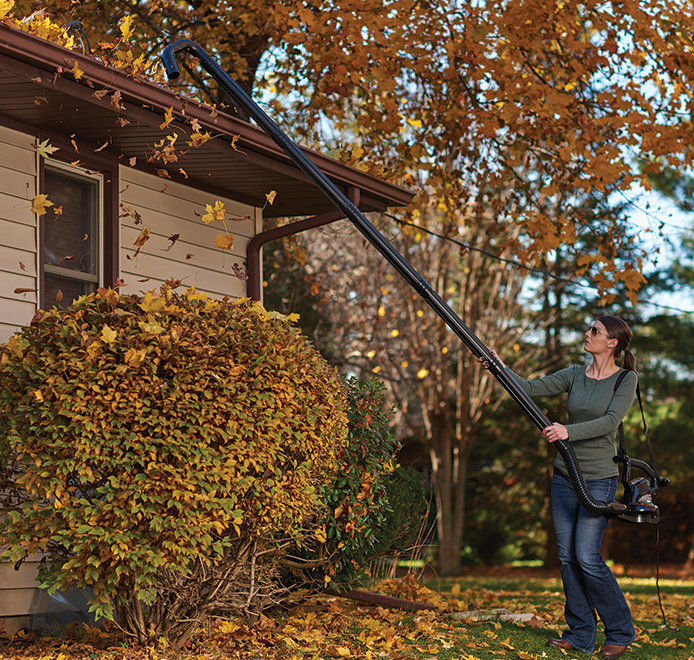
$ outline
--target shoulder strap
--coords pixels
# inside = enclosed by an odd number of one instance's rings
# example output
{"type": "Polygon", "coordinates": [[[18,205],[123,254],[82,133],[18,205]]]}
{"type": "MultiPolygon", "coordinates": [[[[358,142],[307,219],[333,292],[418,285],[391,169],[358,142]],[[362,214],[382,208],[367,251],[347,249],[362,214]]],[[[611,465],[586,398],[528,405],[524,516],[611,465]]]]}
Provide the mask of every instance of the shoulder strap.
{"type": "MultiPolygon", "coordinates": [[[[644,435],[647,441],[651,463],[656,476],[659,476],[654,454],[645,417],[641,396],[639,384],[637,375],[636,393],[639,404],[642,420],[642,424],[644,435]]],[[[626,456],[626,449],[624,437],[623,424],[620,422],[618,429],[619,433],[619,444],[618,455],[622,457],[626,456]]],[[[616,392],[630,370],[623,369],[618,376],[613,392],[616,392]]]]}

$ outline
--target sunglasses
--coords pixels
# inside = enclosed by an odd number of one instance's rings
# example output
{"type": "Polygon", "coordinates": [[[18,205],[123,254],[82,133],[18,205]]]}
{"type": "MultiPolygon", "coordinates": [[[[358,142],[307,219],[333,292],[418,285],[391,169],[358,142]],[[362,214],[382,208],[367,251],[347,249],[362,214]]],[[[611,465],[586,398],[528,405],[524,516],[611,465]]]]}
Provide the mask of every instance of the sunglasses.
{"type": "Polygon", "coordinates": [[[593,326],[589,328],[589,332],[590,331],[592,336],[596,336],[600,334],[606,334],[609,339],[609,335],[606,333],[602,333],[602,331],[595,326],[593,326]]]}

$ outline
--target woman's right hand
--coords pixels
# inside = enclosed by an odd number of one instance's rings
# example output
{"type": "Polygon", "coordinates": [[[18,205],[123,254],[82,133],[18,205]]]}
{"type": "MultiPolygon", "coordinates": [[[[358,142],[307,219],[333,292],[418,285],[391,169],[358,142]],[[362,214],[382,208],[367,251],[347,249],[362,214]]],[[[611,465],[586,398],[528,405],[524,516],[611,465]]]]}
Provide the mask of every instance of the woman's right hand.
{"type": "MultiPolygon", "coordinates": [[[[495,359],[504,367],[507,367],[503,361],[499,356],[494,349],[490,349],[490,352],[495,359]]],[[[484,369],[489,369],[489,362],[486,358],[482,357],[478,359],[482,365],[484,369]]]]}

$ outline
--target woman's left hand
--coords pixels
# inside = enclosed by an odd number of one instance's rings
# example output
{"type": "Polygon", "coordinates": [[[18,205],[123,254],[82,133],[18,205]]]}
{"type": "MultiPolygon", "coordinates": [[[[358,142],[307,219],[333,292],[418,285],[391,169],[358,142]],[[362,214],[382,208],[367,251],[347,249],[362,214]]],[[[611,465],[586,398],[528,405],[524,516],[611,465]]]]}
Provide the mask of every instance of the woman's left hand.
{"type": "Polygon", "coordinates": [[[550,426],[545,428],[542,432],[546,439],[551,443],[557,440],[564,440],[568,439],[568,431],[565,426],[558,423],[555,423],[550,426]]]}

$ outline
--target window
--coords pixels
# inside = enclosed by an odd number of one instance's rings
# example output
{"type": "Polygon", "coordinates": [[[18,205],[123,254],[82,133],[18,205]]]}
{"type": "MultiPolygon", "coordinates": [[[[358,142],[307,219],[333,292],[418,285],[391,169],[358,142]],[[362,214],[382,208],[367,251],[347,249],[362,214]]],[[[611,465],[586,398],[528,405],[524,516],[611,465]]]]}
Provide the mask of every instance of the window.
{"type": "Polygon", "coordinates": [[[57,162],[45,160],[43,170],[43,192],[54,205],[51,209],[62,208],[62,214],[49,212],[42,216],[42,267],[41,304],[42,308],[49,308],[57,304],[66,305],[79,296],[95,291],[104,282],[103,255],[103,211],[104,184],[102,175],[57,162]]]}

